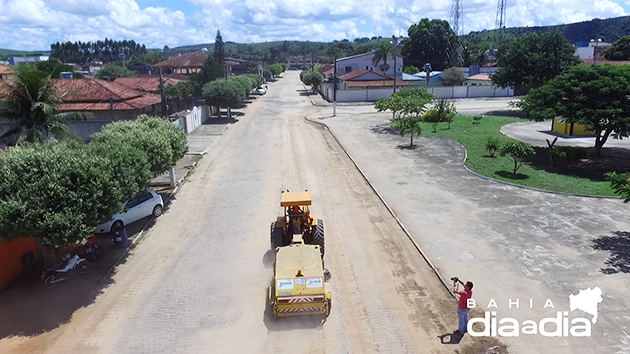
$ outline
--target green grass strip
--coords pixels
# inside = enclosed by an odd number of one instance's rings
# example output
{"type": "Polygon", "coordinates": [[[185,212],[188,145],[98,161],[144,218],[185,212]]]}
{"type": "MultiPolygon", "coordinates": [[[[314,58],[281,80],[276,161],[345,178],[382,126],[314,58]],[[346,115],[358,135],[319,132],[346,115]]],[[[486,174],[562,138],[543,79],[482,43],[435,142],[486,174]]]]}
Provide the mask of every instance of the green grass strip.
{"type": "Polygon", "coordinates": [[[447,123],[440,123],[436,133],[432,132],[432,123],[423,123],[422,135],[440,137],[456,141],[464,146],[468,152],[467,167],[478,174],[500,180],[531,187],[552,191],[577,194],[604,196],[616,196],[608,183],[603,176],[570,175],[551,172],[544,170],[548,158],[547,149],[536,148],[537,154],[532,164],[523,165],[519,170],[516,179],[512,175],[512,160],[507,157],[488,157],[485,148],[487,138],[491,136],[498,138],[502,144],[515,140],[504,135],[500,131],[501,126],[512,123],[522,121],[522,119],[511,117],[497,117],[485,116],[479,124],[473,124],[471,116],[458,115],[451,125],[451,129],[447,129],[447,123]]]}

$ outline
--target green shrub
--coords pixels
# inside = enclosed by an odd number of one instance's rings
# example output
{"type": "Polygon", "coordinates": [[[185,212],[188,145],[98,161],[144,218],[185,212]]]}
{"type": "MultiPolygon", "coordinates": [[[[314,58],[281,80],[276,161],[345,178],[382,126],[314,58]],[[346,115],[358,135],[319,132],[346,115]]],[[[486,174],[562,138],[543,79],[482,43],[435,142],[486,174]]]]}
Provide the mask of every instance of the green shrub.
{"type": "Polygon", "coordinates": [[[587,152],[585,149],[576,147],[559,147],[551,150],[551,155],[555,158],[559,158],[568,161],[574,162],[586,158],[587,152]]]}
{"type": "Polygon", "coordinates": [[[482,119],[483,119],[483,116],[481,115],[476,115],[472,117],[472,123],[475,124],[480,124],[482,119]]]}
{"type": "Polygon", "coordinates": [[[498,138],[491,136],[487,138],[485,148],[488,153],[490,157],[495,157],[496,152],[499,150],[500,146],[500,142],[498,138]]]}
{"type": "Polygon", "coordinates": [[[423,121],[430,123],[437,123],[444,122],[448,123],[448,127],[450,130],[450,125],[457,113],[453,102],[443,99],[441,99],[436,102],[435,106],[428,110],[422,117],[423,121]]]}
{"type": "Polygon", "coordinates": [[[510,157],[513,161],[513,175],[517,175],[516,174],[518,170],[525,162],[529,160],[535,155],[535,151],[533,147],[529,144],[522,142],[509,142],[502,146],[499,151],[499,155],[510,157]]]}

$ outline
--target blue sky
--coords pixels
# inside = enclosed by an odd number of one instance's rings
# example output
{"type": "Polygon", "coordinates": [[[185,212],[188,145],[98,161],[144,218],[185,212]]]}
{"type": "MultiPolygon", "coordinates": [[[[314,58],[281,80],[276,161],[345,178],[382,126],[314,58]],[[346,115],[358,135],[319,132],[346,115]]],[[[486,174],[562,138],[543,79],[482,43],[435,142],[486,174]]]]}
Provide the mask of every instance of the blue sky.
{"type": "MultiPolygon", "coordinates": [[[[47,49],[51,43],[58,41],[91,41],[104,38],[133,39],[154,48],[213,42],[217,29],[221,30],[224,40],[245,43],[284,40],[332,41],[347,38],[400,35],[406,33],[409,26],[424,17],[448,19],[451,3],[447,0],[382,0],[376,1],[354,0],[97,0],[0,0],[0,48],[31,50],[47,49]]],[[[591,19],[623,16],[630,13],[630,0],[508,0],[507,26],[533,26],[577,22],[591,19]]],[[[494,28],[497,0],[464,0],[465,21],[464,32],[494,28]]]]}

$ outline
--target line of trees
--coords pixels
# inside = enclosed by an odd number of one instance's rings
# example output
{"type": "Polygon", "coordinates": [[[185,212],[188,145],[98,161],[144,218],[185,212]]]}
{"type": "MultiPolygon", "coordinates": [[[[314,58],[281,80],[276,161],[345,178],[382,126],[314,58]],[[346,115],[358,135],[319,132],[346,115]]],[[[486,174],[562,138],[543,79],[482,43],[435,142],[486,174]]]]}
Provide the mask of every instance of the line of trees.
{"type": "Polygon", "coordinates": [[[103,41],[99,40],[95,42],[69,42],[62,43],[58,42],[51,44],[51,52],[50,57],[58,59],[63,62],[68,63],[84,63],[88,61],[100,61],[109,63],[119,60],[119,54],[126,54],[128,60],[134,57],[138,57],[146,55],[149,52],[144,44],[137,43],[133,40],[127,40],[117,41],[107,38],[103,41]]]}

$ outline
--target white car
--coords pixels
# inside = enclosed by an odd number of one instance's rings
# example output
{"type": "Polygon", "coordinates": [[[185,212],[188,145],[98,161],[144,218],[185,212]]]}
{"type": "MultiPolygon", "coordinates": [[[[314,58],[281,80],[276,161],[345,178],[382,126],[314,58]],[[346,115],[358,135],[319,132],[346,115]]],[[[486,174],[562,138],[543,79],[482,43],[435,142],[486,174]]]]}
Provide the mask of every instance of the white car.
{"type": "Polygon", "coordinates": [[[109,233],[113,230],[118,230],[127,225],[150,215],[157,217],[162,214],[164,204],[161,196],[157,192],[150,190],[125,203],[125,209],[122,213],[116,214],[113,216],[111,221],[97,226],[96,231],[98,233],[109,233]]]}
{"type": "Polygon", "coordinates": [[[265,95],[268,89],[266,85],[261,85],[255,89],[255,93],[259,95],[265,95]]]}

